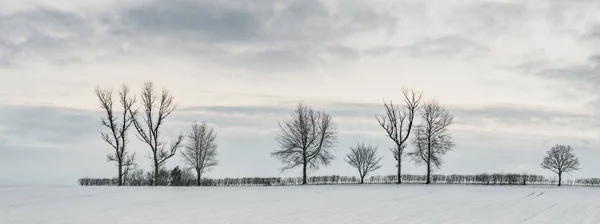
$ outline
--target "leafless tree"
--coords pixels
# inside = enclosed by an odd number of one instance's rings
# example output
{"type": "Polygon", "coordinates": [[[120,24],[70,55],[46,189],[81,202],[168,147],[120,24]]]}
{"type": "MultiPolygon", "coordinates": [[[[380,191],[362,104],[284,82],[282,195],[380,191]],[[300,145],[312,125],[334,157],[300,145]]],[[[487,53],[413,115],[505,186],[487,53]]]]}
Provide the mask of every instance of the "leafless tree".
{"type": "MultiPolygon", "coordinates": [[[[173,97],[168,90],[163,88],[162,92],[159,96],[156,91],[152,82],[149,81],[144,84],[141,95],[141,101],[143,109],[143,113],[140,120],[139,116],[134,116],[133,124],[137,132],[136,136],[150,147],[152,154],[150,157],[153,161],[152,166],[154,169],[154,185],[157,186],[158,182],[159,172],[166,161],[176,154],[177,149],[180,147],[183,140],[183,134],[181,134],[173,141],[168,146],[166,142],[160,140],[160,129],[164,123],[165,119],[176,109],[176,105],[173,102],[173,97]]],[[[130,113],[138,115],[138,108],[130,113]]]]}
{"type": "Polygon", "coordinates": [[[115,151],[107,156],[107,160],[110,162],[115,162],[118,169],[118,185],[122,187],[124,177],[127,176],[128,172],[136,167],[135,161],[135,152],[131,153],[127,148],[128,138],[127,133],[133,121],[134,114],[130,110],[136,101],[135,98],[129,95],[129,89],[126,85],[122,85],[122,87],[118,94],[118,98],[122,111],[120,112],[115,111],[114,104],[114,95],[112,89],[102,89],[98,86],[95,91],[97,97],[104,112],[104,115],[101,120],[102,125],[110,130],[107,132],[102,132],[101,135],[102,139],[110,145],[115,151]],[[116,113],[120,113],[120,117],[116,113]]]}
{"type": "Polygon", "coordinates": [[[411,133],[413,126],[415,115],[419,107],[422,96],[422,93],[417,94],[414,90],[410,92],[404,88],[403,92],[405,106],[401,110],[398,105],[394,105],[391,101],[388,103],[384,102],[385,114],[376,114],[376,118],[381,127],[385,130],[388,137],[395,142],[395,146],[391,150],[397,163],[397,172],[398,184],[402,183],[402,178],[401,173],[403,154],[406,147],[406,143],[411,133]]]}
{"type": "Polygon", "coordinates": [[[424,104],[420,112],[420,118],[422,119],[422,123],[416,127],[415,134],[412,141],[415,146],[415,150],[408,154],[417,165],[421,164],[425,164],[427,168],[426,184],[431,184],[431,174],[432,168],[439,168],[442,164],[442,157],[455,146],[449,132],[448,128],[453,122],[454,117],[449,111],[442,107],[435,100],[424,104]]]}
{"type": "Polygon", "coordinates": [[[360,178],[360,183],[363,184],[365,176],[369,173],[378,169],[381,168],[380,161],[383,158],[377,156],[377,147],[370,145],[366,146],[364,143],[360,143],[353,147],[350,147],[351,151],[349,154],[347,154],[346,162],[358,170],[360,178]]]}
{"type": "Polygon", "coordinates": [[[558,186],[561,186],[562,178],[562,174],[568,172],[579,170],[579,161],[573,152],[573,148],[568,145],[561,145],[557,144],[548,151],[546,156],[541,164],[542,169],[547,169],[557,174],[559,178],[558,186]]]}
{"type": "Polygon", "coordinates": [[[328,113],[310,108],[303,103],[299,103],[296,110],[292,114],[292,119],[283,122],[279,122],[279,130],[277,134],[276,139],[281,148],[271,153],[272,156],[280,160],[287,165],[280,170],[283,171],[301,166],[303,169],[303,184],[307,184],[307,169],[318,169],[320,165],[328,166],[334,158],[332,151],[337,139],[337,130],[335,125],[328,113]]]}
{"type": "Polygon", "coordinates": [[[201,182],[201,177],[203,173],[209,171],[214,167],[218,165],[218,160],[215,158],[218,156],[216,138],[216,134],[213,128],[209,128],[205,121],[200,125],[194,122],[187,136],[188,142],[184,147],[182,154],[185,159],[185,161],[190,167],[196,171],[196,178],[197,186],[200,186],[201,182]]]}

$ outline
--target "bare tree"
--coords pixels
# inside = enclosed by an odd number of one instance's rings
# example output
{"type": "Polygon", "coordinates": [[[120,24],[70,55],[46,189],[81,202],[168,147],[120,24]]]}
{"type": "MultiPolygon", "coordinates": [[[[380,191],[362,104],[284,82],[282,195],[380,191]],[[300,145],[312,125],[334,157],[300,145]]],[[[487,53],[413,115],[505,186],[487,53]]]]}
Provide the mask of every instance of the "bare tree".
{"type": "Polygon", "coordinates": [[[427,168],[427,173],[426,184],[431,184],[431,172],[433,168],[440,168],[442,164],[442,157],[455,146],[449,132],[448,128],[453,122],[454,117],[451,113],[442,107],[434,100],[423,105],[420,115],[423,123],[416,127],[415,134],[412,141],[415,146],[415,150],[408,154],[417,165],[425,164],[427,168]]]}
{"type": "Polygon", "coordinates": [[[353,147],[350,147],[351,151],[347,156],[346,162],[358,170],[360,178],[360,183],[363,184],[365,176],[369,173],[378,169],[381,168],[380,161],[383,158],[377,156],[377,147],[369,145],[366,147],[364,143],[360,143],[353,147]]]}
{"type": "Polygon", "coordinates": [[[562,178],[562,174],[568,172],[579,170],[579,162],[578,158],[574,155],[572,146],[566,145],[561,145],[557,144],[548,151],[546,156],[541,164],[542,169],[547,169],[557,174],[559,178],[558,186],[561,186],[562,178]]]}
{"type": "Polygon", "coordinates": [[[123,186],[123,180],[130,170],[135,168],[135,153],[130,153],[126,147],[128,140],[127,133],[133,121],[133,115],[130,109],[135,102],[135,97],[130,97],[129,93],[129,89],[126,85],[122,85],[122,87],[118,94],[118,98],[122,110],[120,119],[114,109],[114,97],[112,89],[102,89],[98,86],[95,91],[97,97],[104,112],[103,118],[101,119],[102,125],[110,130],[107,132],[102,132],[101,135],[102,139],[110,145],[115,151],[107,156],[107,160],[110,162],[115,162],[118,169],[118,185],[123,186]]]}
{"type": "Polygon", "coordinates": [[[206,121],[199,125],[195,122],[194,122],[188,135],[188,143],[184,147],[182,154],[187,164],[196,171],[197,176],[196,177],[197,186],[200,186],[201,182],[201,177],[204,172],[209,171],[214,167],[218,165],[218,162],[216,158],[218,156],[216,138],[216,134],[213,129],[207,126],[206,121]]]}
{"type": "Polygon", "coordinates": [[[271,153],[272,156],[280,160],[287,165],[280,170],[283,171],[301,166],[303,169],[303,184],[307,184],[307,169],[318,169],[320,165],[328,166],[334,158],[332,151],[337,139],[337,129],[329,114],[322,111],[317,111],[309,107],[302,103],[299,103],[296,110],[292,114],[292,119],[284,121],[283,123],[279,122],[279,130],[277,134],[276,139],[281,148],[271,153]]]}
{"type": "MultiPolygon", "coordinates": [[[[141,120],[138,116],[134,116],[133,124],[137,132],[136,136],[150,147],[152,154],[150,157],[153,161],[152,166],[154,169],[154,180],[153,182],[156,187],[158,183],[159,172],[166,161],[176,154],[177,149],[180,147],[183,140],[183,134],[181,134],[169,145],[165,142],[160,140],[160,129],[164,123],[165,119],[176,109],[176,105],[173,102],[173,97],[168,90],[163,88],[162,92],[159,96],[156,91],[152,82],[149,81],[144,84],[141,96],[143,112],[141,120]]],[[[137,115],[138,113],[137,109],[131,112],[132,114],[137,115]]]]}
{"type": "Polygon", "coordinates": [[[414,90],[410,92],[404,88],[403,92],[405,107],[401,109],[390,101],[389,103],[384,102],[385,114],[376,114],[376,118],[381,127],[385,130],[388,137],[395,142],[395,146],[391,150],[397,163],[397,172],[398,184],[402,183],[402,179],[401,172],[403,155],[406,144],[411,132],[416,112],[418,110],[422,95],[421,93],[417,94],[414,90]]]}

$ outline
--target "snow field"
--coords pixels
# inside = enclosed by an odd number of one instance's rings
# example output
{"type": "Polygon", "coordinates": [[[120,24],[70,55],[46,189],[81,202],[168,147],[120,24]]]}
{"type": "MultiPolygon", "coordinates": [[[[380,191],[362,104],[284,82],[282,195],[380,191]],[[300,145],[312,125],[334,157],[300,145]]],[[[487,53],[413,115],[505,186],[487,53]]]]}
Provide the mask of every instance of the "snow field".
{"type": "Polygon", "coordinates": [[[341,186],[247,187],[78,187],[0,187],[0,223],[38,224],[73,223],[131,224],[136,223],[152,224],[173,223],[233,224],[242,223],[280,224],[295,223],[318,224],[343,223],[355,224],[362,223],[441,223],[448,224],[519,223],[554,224],[600,223],[600,189],[584,187],[486,186],[447,185],[347,185],[341,186]]]}

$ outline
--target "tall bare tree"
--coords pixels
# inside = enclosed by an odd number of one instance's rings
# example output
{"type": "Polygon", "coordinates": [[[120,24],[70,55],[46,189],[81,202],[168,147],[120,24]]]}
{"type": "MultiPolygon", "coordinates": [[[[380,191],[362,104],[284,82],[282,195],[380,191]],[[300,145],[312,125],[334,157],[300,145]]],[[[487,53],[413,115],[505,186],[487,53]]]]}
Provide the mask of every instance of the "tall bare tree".
{"type": "Polygon", "coordinates": [[[360,178],[360,183],[363,184],[365,176],[366,176],[371,172],[381,168],[380,161],[383,158],[377,156],[377,147],[370,145],[365,145],[364,143],[360,143],[355,146],[350,148],[351,150],[349,154],[347,154],[346,162],[350,165],[358,170],[360,178]]]}
{"type": "Polygon", "coordinates": [[[420,117],[423,123],[416,127],[414,136],[412,139],[415,146],[415,150],[408,154],[417,165],[425,164],[427,169],[427,174],[426,183],[431,184],[431,172],[433,168],[440,168],[442,164],[442,157],[455,146],[449,132],[448,128],[453,122],[454,116],[447,110],[434,101],[429,102],[424,104],[420,112],[420,117]]]}
{"type": "Polygon", "coordinates": [[[96,95],[104,112],[104,115],[101,120],[103,126],[108,128],[109,132],[101,132],[102,139],[110,145],[115,151],[107,156],[107,160],[110,162],[115,162],[118,169],[118,185],[123,186],[123,180],[130,170],[135,168],[135,152],[131,153],[127,148],[128,138],[127,133],[133,121],[134,114],[132,114],[131,109],[135,102],[135,97],[131,97],[129,94],[129,88],[125,85],[123,85],[118,94],[118,99],[120,102],[120,106],[121,112],[115,111],[114,104],[114,95],[112,89],[102,89],[98,86],[95,90],[96,95]],[[120,113],[120,119],[117,113],[120,113]]]}
{"type": "Polygon", "coordinates": [[[280,149],[272,152],[271,155],[286,164],[281,170],[282,171],[302,166],[303,170],[303,184],[307,184],[307,169],[318,169],[320,165],[328,166],[334,158],[332,151],[337,139],[337,129],[329,114],[325,112],[314,110],[303,103],[299,103],[296,110],[292,114],[292,119],[283,122],[279,122],[279,130],[275,139],[280,144],[280,149]]]}
{"type": "Polygon", "coordinates": [[[415,115],[419,107],[422,96],[422,93],[417,94],[414,90],[410,91],[404,88],[403,92],[405,106],[401,110],[398,105],[394,105],[391,101],[388,103],[384,102],[385,114],[376,114],[376,118],[381,127],[385,130],[388,137],[395,143],[395,147],[391,148],[394,158],[397,162],[397,184],[403,183],[402,182],[401,170],[404,150],[406,147],[406,143],[411,133],[413,126],[415,115]]]}
{"type": "Polygon", "coordinates": [[[196,178],[197,186],[200,186],[201,182],[201,177],[203,173],[209,171],[214,167],[218,165],[218,160],[215,158],[218,156],[216,138],[216,134],[213,128],[209,128],[205,121],[200,125],[194,122],[187,136],[188,142],[184,147],[182,154],[187,164],[196,171],[196,178]]]}
{"type": "Polygon", "coordinates": [[[573,148],[568,145],[563,145],[557,144],[548,151],[546,156],[541,164],[541,168],[547,169],[557,174],[559,178],[558,186],[561,186],[562,178],[562,174],[568,172],[579,170],[579,161],[573,152],[573,148]]]}
{"type": "MultiPolygon", "coordinates": [[[[165,119],[176,109],[176,105],[173,102],[173,97],[167,89],[163,88],[162,92],[159,96],[152,82],[149,81],[144,84],[141,95],[141,100],[143,111],[141,119],[137,116],[134,116],[133,123],[134,126],[137,131],[137,137],[149,146],[152,153],[150,157],[153,161],[152,166],[154,169],[154,185],[157,186],[160,170],[167,160],[176,154],[177,149],[180,147],[183,140],[183,134],[181,134],[173,141],[168,146],[166,142],[160,140],[160,129],[164,123],[165,119]]],[[[138,108],[130,113],[138,115],[138,108]]]]}

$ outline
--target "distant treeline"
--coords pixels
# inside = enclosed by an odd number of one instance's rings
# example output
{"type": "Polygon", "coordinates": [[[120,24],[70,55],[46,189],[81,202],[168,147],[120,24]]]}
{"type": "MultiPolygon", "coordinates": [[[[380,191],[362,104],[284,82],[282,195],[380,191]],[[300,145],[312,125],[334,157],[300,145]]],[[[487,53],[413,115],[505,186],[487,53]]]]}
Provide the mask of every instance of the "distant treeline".
{"type": "MultiPolygon", "coordinates": [[[[555,185],[559,180],[549,178],[539,175],[517,174],[488,174],[487,173],[474,175],[432,175],[431,178],[432,183],[439,184],[493,185],[555,185]]],[[[217,179],[205,178],[201,179],[201,186],[235,187],[236,186],[288,186],[301,185],[303,181],[302,177],[289,177],[285,178],[277,177],[248,177],[246,178],[221,178],[217,179]]],[[[192,174],[179,175],[175,172],[168,172],[164,171],[162,177],[157,184],[159,186],[196,186],[196,181],[192,174]]],[[[313,176],[308,178],[308,184],[317,185],[356,184],[360,183],[360,178],[352,176],[346,176],[333,175],[329,176],[313,176]]],[[[83,186],[114,186],[118,185],[118,178],[81,178],[78,183],[83,186]]],[[[124,179],[124,185],[131,186],[154,186],[152,175],[150,173],[146,175],[135,175],[124,179]]],[[[364,179],[364,184],[393,184],[397,183],[397,175],[388,175],[386,176],[372,176],[364,179]]],[[[573,181],[566,181],[564,185],[595,186],[600,186],[600,178],[588,178],[584,179],[577,179],[573,181]]],[[[427,175],[419,175],[403,174],[401,182],[411,184],[422,184],[426,183],[427,175]]]]}

